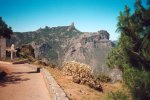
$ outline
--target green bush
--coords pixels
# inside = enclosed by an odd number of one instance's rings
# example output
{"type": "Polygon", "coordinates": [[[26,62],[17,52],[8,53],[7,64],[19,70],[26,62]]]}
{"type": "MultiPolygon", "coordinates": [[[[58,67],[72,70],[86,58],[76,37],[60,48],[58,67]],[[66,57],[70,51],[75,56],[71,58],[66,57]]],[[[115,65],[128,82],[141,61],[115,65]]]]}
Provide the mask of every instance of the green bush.
{"type": "Polygon", "coordinates": [[[150,100],[150,23],[147,22],[150,22],[150,0],[144,0],[147,1],[147,7],[146,5],[142,5],[142,0],[136,0],[135,4],[135,8],[133,12],[131,13],[129,8],[127,7],[129,6],[125,6],[125,10],[122,12],[120,12],[120,16],[118,18],[117,31],[121,33],[119,41],[117,45],[108,56],[108,60],[107,62],[108,66],[112,67],[112,68],[116,67],[121,69],[123,73],[123,79],[125,84],[128,88],[132,96],[132,99],[135,100],[150,100]]]}
{"type": "Polygon", "coordinates": [[[150,96],[150,73],[146,71],[137,70],[137,69],[130,67],[128,67],[124,72],[124,78],[123,76],[125,84],[127,85],[130,90],[132,96],[134,100],[149,100],[150,96]]]}
{"type": "Polygon", "coordinates": [[[117,92],[109,92],[107,95],[106,100],[129,100],[129,98],[124,92],[120,91],[115,91],[117,92]]]}

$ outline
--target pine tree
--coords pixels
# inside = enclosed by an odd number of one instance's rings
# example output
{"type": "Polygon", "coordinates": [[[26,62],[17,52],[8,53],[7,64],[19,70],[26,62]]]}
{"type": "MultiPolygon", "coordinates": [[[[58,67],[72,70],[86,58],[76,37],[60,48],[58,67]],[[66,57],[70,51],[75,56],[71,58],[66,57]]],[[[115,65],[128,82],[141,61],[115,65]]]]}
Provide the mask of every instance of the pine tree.
{"type": "Polygon", "coordinates": [[[141,1],[139,0],[137,0],[135,4],[135,9],[133,13],[131,15],[129,7],[128,9],[128,6],[125,6],[125,8],[124,12],[120,12],[120,16],[118,18],[117,31],[122,34],[121,35],[118,45],[115,47],[109,55],[108,58],[108,63],[107,61],[108,66],[112,67],[116,67],[120,68],[123,72],[123,76],[124,82],[129,89],[132,95],[133,99],[138,100],[150,100],[150,53],[150,0],[147,0],[147,6],[143,6],[141,1]]]}
{"type": "Polygon", "coordinates": [[[0,36],[2,36],[6,38],[11,38],[11,34],[13,34],[13,32],[10,26],[9,28],[6,23],[2,20],[2,17],[0,17],[0,36]]]}

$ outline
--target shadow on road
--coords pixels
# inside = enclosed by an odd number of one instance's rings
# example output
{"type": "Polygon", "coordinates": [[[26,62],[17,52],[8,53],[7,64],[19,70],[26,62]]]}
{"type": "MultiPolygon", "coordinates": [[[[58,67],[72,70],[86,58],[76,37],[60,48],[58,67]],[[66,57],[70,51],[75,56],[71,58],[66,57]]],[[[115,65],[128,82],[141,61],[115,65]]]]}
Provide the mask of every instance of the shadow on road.
{"type": "Polygon", "coordinates": [[[29,78],[22,78],[21,76],[24,76],[22,75],[23,73],[22,72],[12,73],[7,75],[4,77],[0,79],[0,87],[6,87],[8,84],[17,84],[23,81],[27,81],[30,80],[29,78]],[[17,73],[18,73],[18,74],[17,73]],[[20,74],[19,74],[20,73],[20,74]]]}
{"type": "Polygon", "coordinates": [[[11,74],[29,74],[38,73],[40,72],[35,71],[31,71],[29,72],[14,72],[11,74]]]}

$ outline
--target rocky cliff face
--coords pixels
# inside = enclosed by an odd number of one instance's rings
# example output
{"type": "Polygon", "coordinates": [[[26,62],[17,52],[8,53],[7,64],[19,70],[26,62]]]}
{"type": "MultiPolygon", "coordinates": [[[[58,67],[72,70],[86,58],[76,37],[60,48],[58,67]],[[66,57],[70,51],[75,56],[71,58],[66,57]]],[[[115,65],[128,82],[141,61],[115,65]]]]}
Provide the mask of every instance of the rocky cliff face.
{"type": "Polygon", "coordinates": [[[98,66],[104,66],[105,64],[105,60],[108,53],[111,49],[112,48],[111,41],[109,39],[109,33],[107,31],[101,30],[103,31],[99,31],[94,33],[85,33],[79,36],[72,38],[72,40],[70,42],[70,46],[68,50],[66,51],[64,59],[65,59],[65,61],[71,60],[70,61],[74,60],[80,62],[85,63],[91,66],[96,69],[100,67],[98,66]]]}
{"type": "MultiPolygon", "coordinates": [[[[76,29],[74,25],[74,23],[73,23],[69,26],[65,26],[53,27],[51,28],[47,26],[45,28],[41,28],[36,31],[30,32],[22,32],[24,33],[16,32],[12,37],[12,39],[7,41],[7,45],[11,45],[13,42],[16,46],[20,46],[24,44],[31,44],[34,49],[34,54],[37,59],[41,59],[45,61],[46,58],[46,60],[56,64],[61,65],[62,62],[66,61],[70,61],[74,60],[75,61],[84,63],[90,65],[96,72],[97,73],[111,73],[111,71],[113,71],[106,67],[105,62],[108,52],[110,51],[112,47],[112,43],[109,39],[109,34],[107,31],[103,30],[96,32],[91,33],[87,32],[81,32],[76,29]]],[[[114,75],[113,73],[112,77],[114,75]]]]}

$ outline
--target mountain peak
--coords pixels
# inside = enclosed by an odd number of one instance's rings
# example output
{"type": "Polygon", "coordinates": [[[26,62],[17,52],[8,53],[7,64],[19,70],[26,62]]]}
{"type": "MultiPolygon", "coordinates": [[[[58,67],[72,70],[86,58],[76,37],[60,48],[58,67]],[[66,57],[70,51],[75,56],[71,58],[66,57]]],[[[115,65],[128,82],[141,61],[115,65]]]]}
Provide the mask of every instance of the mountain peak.
{"type": "Polygon", "coordinates": [[[72,22],[70,26],[74,27],[74,22],[72,22]]]}
{"type": "Polygon", "coordinates": [[[69,27],[68,27],[67,31],[69,31],[75,28],[74,23],[73,21],[69,27]]]}

